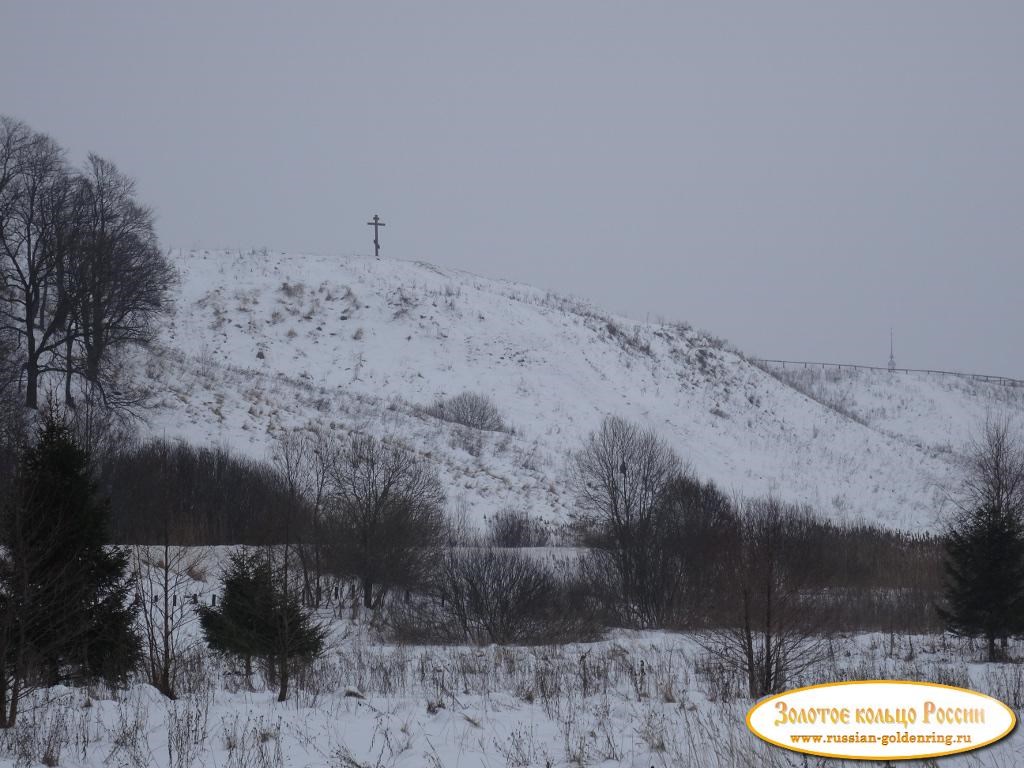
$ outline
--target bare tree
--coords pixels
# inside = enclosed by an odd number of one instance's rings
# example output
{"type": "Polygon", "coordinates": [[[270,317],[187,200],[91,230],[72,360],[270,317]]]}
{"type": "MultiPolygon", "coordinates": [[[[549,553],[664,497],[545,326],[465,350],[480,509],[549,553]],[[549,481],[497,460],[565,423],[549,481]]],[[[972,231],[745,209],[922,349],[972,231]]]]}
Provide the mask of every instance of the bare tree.
{"type": "Polygon", "coordinates": [[[817,583],[813,562],[807,559],[807,534],[815,522],[807,512],[787,506],[776,499],[768,498],[746,502],[728,569],[721,626],[700,636],[700,641],[709,652],[740,668],[747,678],[749,695],[756,698],[779,691],[791,680],[821,660],[828,643],[822,633],[827,608],[822,597],[812,589],[817,583]]]}
{"type": "Polygon", "coordinates": [[[66,230],[73,193],[73,185],[61,148],[49,137],[33,132],[22,123],[4,118],[0,126],[0,266],[0,332],[16,339],[21,369],[25,377],[25,405],[37,408],[39,379],[44,373],[63,369],[57,358],[62,348],[70,308],[70,297],[60,289],[68,260],[66,230]]]}
{"type": "Polygon", "coordinates": [[[174,455],[171,446],[164,441],[150,446],[156,462],[154,470],[148,477],[147,492],[152,502],[151,512],[157,544],[134,546],[132,563],[136,589],[136,601],[143,638],[143,659],[150,683],[168,698],[176,698],[175,683],[180,659],[196,642],[189,628],[198,618],[195,608],[186,599],[195,574],[202,568],[205,552],[202,548],[178,546],[172,543],[177,533],[176,507],[168,498],[176,484],[174,455]]]}
{"type": "Polygon", "coordinates": [[[572,455],[571,478],[583,524],[596,532],[598,549],[606,553],[621,582],[627,617],[633,623],[643,626],[659,623],[658,608],[650,602],[657,597],[651,590],[651,550],[658,542],[659,507],[666,492],[684,473],[683,464],[670,446],[653,432],[616,417],[607,417],[596,432],[590,435],[583,448],[572,455]]]}
{"type": "MultiPolygon", "coordinates": [[[[286,503],[279,515],[282,530],[276,539],[281,544],[279,553],[274,553],[272,546],[268,551],[268,561],[275,586],[285,598],[291,598],[296,592],[292,579],[293,546],[300,537],[308,506],[307,500],[311,478],[308,470],[311,458],[309,441],[298,431],[289,431],[280,436],[273,449],[272,462],[283,482],[286,494],[286,503]]],[[[279,701],[286,701],[290,679],[289,650],[293,645],[291,620],[293,616],[292,611],[282,610],[278,615],[276,634],[278,641],[274,646],[277,651],[276,666],[280,679],[279,701]]]]}
{"type": "Polygon", "coordinates": [[[1013,422],[1007,418],[1001,420],[989,415],[983,424],[981,434],[973,440],[967,449],[963,476],[959,488],[953,492],[952,499],[955,506],[962,510],[970,510],[983,505],[996,507],[1024,516],[1024,440],[1013,422]]]}
{"type": "MultiPolygon", "coordinates": [[[[75,288],[71,293],[73,301],[68,337],[79,339],[82,354],[74,366],[68,353],[68,373],[77,372],[91,385],[99,389],[105,402],[123,404],[132,402],[132,397],[117,385],[116,353],[127,344],[148,344],[156,332],[156,318],[167,309],[170,289],[176,279],[175,272],[157,244],[152,210],[136,202],[135,181],[120,172],[113,163],[95,155],[90,155],[85,169],[79,177],[81,220],[80,241],[71,277],[75,288]]],[[[70,398],[70,383],[65,386],[70,398]]]]}
{"type": "Polygon", "coordinates": [[[655,625],[696,628],[706,625],[716,613],[716,602],[722,599],[724,566],[734,558],[738,520],[732,501],[710,481],[704,482],[682,474],[665,487],[653,513],[652,533],[643,583],[644,602],[655,625]]]}
{"type": "Polygon", "coordinates": [[[356,577],[361,583],[363,604],[367,609],[378,606],[389,588],[397,586],[411,587],[425,562],[434,556],[445,532],[443,512],[444,493],[436,471],[409,449],[396,441],[383,441],[367,435],[355,435],[330,467],[331,545],[335,568],[339,573],[356,577]]]}
{"type": "Polygon", "coordinates": [[[180,661],[189,650],[198,644],[193,633],[188,629],[199,619],[191,598],[194,587],[194,576],[203,571],[206,552],[203,548],[171,545],[166,537],[161,545],[138,545],[133,548],[133,567],[137,598],[138,614],[143,636],[143,658],[150,684],[170,699],[176,698],[175,682],[180,661]]]}
{"type": "Polygon", "coordinates": [[[303,434],[306,442],[306,494],[310,509],[310,523],[298,549],[300,559],[303,565],[304,580],[303,593],[306,604],[319,607],[323,598],[324,548],[324,516],[332,467],[343,449],[343,444],[336,435],[325,429],[315,428],[303,434]]]}
{"type": "Polygon", "coordinates": [[[64,399],[70,406],[74,399],[72,381],[77,376],[85,387],[97,390],[106,406],[129,407],[137,403],[139,394],[129,392],[121,381],[117,355],[126,345],[147,343],[155,332],[155,320],[166,308],[175,272],[157,245],[152,212],[136,201],[134,183],[107,160],[91,155],[85,171],[76,174],[68,166],[57,142],[14,119],[0,117],[0,337],[15,350],[20,374],[24,376],[26,406],[37,408],[40,379],[49,372],[64,375],[64,399]]]}

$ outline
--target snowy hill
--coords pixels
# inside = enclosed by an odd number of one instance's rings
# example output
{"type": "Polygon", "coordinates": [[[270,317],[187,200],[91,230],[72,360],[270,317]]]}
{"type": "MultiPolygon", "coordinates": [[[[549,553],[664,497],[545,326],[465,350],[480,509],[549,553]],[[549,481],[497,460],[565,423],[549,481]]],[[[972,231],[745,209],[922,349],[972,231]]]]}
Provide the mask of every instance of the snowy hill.
{"type": "Polygon", "coordinates": [[[155,391],[146,429],[152,434],[220,444],[263,458],[280,429],[312,424],[398,436],[436,463],[448,487],[450,504],[479,519],[510,503],[558,520],[573,508],[565,480],[566,455],[609,413],[655,427],[703,477],[711,478],[727,490],[809,503],[824,515],[923,529],[933,524],[959,449],[987,412],[1024,414],[1024,390],[920,374],[798,372],[792,381],[781,381],[688,326],[641,323],[608,315],[583,302],[525,286],[415,262],[251,252],[196,251],[173,254],[182,276],[176,311],[156,348],[138,361],[138,373],[155,391]],[[422,410],[436,399],[466,391],[491,395],[515,433],[474,432],[426,415],[422,410]]]}

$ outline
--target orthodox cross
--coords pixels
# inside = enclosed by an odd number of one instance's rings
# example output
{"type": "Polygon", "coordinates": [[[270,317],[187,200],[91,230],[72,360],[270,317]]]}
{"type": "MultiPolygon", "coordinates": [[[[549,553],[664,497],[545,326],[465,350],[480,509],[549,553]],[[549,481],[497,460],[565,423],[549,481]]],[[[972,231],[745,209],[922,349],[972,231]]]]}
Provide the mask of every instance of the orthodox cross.
{"type": "Polygon", "coordinates": [[[380,247],[379,242],[379,228],[385,226],[384,222],[380,220],[379,216],[375,214],[371,222],[367,222],[367,226],[373,226],[374,230],[374,239],[375,255],[378,259],[380,247]]]}

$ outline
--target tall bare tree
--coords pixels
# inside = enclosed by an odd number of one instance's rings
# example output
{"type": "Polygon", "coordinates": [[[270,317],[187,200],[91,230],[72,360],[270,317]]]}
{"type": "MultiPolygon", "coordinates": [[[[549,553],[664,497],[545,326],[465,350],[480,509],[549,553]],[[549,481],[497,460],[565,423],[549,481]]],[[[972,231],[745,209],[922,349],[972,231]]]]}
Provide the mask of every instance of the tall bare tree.
{"type": "Polygon", "coordinates": [[[105,405],[127,408],[138,401],[119,381],[118,354],[127,344],[145,344],[154,337],[158,315],[166,310],[176,274],[157,244],[152,211],[137,201],[134,182],[108,161],[91,154],[84,171],[74,172],[67,164],[62,149],[52,139],[11,118],[0,118],[0,338],[14,353],[20,379],[24,378],[26,406],[38,408],[40,380],[48,373],[63,373],[65,401],[74,403],[74,379],[97,391],[105,405]]]}
{"type": "Polygon", "coordinates": [[[331,546],[335,570],[360,580],[364,608],[377,607],[390,587],[411,587],[423,566],[436,554],[445,532],[443,509],[444,493],[436,471],[408,448],[394,440],[384,441],[365,435],[356,435],[336,458],[330,471],[331,546]]]}
{"type": "Polygon", "coordinates": [[[60,288],[68,266],[68,222],[74,199],[74,187],[61,148],[49,137],[32,131],[22,123],[5,118],[0,125],[0,206],[0,332],[15,337],[20,355],[20,367],[25,379],[25,405],[34,408],[38,407],[39,378],[44,373],[63,369],[57,358],[64,343],[70,309],[70,296],[60,288]]]}
{"type": "Polygon", "coordinates": [[[204,568],[205,552],[203,548],[172,545],[166,538],[160,545],[137,545],[132,548],[132,563],[138,607],[138,617],[142,631],[142,657],[150,684],[170,699],[176,698],[176,679],[181,660],[198,643],[189,628],[198,621],[198,613],[190,598],[195,586],[193,576],[204,568]]]}
{"type": "Polygon", "coordinates": [[[814,527],[814,519],[804,510],[785,505],[775,498],[746,501],[736,535],[731,566],[726,573],[723,609],[719,618],[722,624],[699,637],[706,650],[742,670],[747,679],[750,697],[757,698],[781,690],[786,684],[822,659],[827,649],[827,640],[822,630],[827,624],[827,605],[812,587],[820,585],[820,575],[813,572],[817,564],[807,558],[808,534],[814,527]]]}
{"type": "Polygon", "coordinates": [[[130,395],[116,386],[115,354],[126,345],[150,343],[157,330],[156,319],[167,309],[170,289],[175,280],[175,272],[158,245],[152,211],[136,201],[135,181],[121,173],[113,163],[91,154],[85,169],[79,178],[82,214],[80,248],[75,259],[73,278],[75,283],[69,336],[80,340],[81,356],[77,371],[89,384],[98,388],[104,400],[119,403],[130,402],[130,395]]]}
{"type": "Polygon", "coordinates": [[[684,474],[684,465],[672,449],[654,432],[617,417],[608,417],[589,437],[582,448],[573,454],[570,466],[571,479],[583,523],[597,534],[598,551],[610,558],[610,563],[621,582],[627,621],[642,626],[660,623],[657,588],[652,589],[652,548],[659,544],[659,518],[666,493],[684,474]]]}
{"type": "Polygon", "coordinates": [[[309,515],[308,521],[299,539],[297,551],[303,570],[303,599],[306,604],[319,607],[323,598],[324,552],[324,513],[328,499],[331,470],[344,448],[342,440],[335,434],[323,428],[315,427],[301,432],[301,438],[305,446],[303,450],[304,466],[304,486],[309,515]]]}

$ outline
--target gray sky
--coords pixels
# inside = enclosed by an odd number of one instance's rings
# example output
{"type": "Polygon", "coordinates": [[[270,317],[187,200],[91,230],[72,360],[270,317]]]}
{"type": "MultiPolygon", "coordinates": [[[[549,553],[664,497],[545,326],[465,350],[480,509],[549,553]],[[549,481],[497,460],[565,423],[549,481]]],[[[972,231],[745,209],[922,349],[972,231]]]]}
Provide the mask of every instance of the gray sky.
{"type": "Polygon", "coordinates": [[[587,2],[107,2],[0,1],[0,110],[55,136],[78,162],[91,150],[107,156],[137,178],[142,198],[158,210],[160,239],[168,246],[260,247],[327,253],[366,253],[372,249],[369,215],[381,213],[383,255],[427,261],[577,294],[634,317],[685,319],[761,356],[886,364],[889,326],[895,326],[898,363],[1024,376],[1024,214],[1024,3],[1012,2],[587,2]]]}

